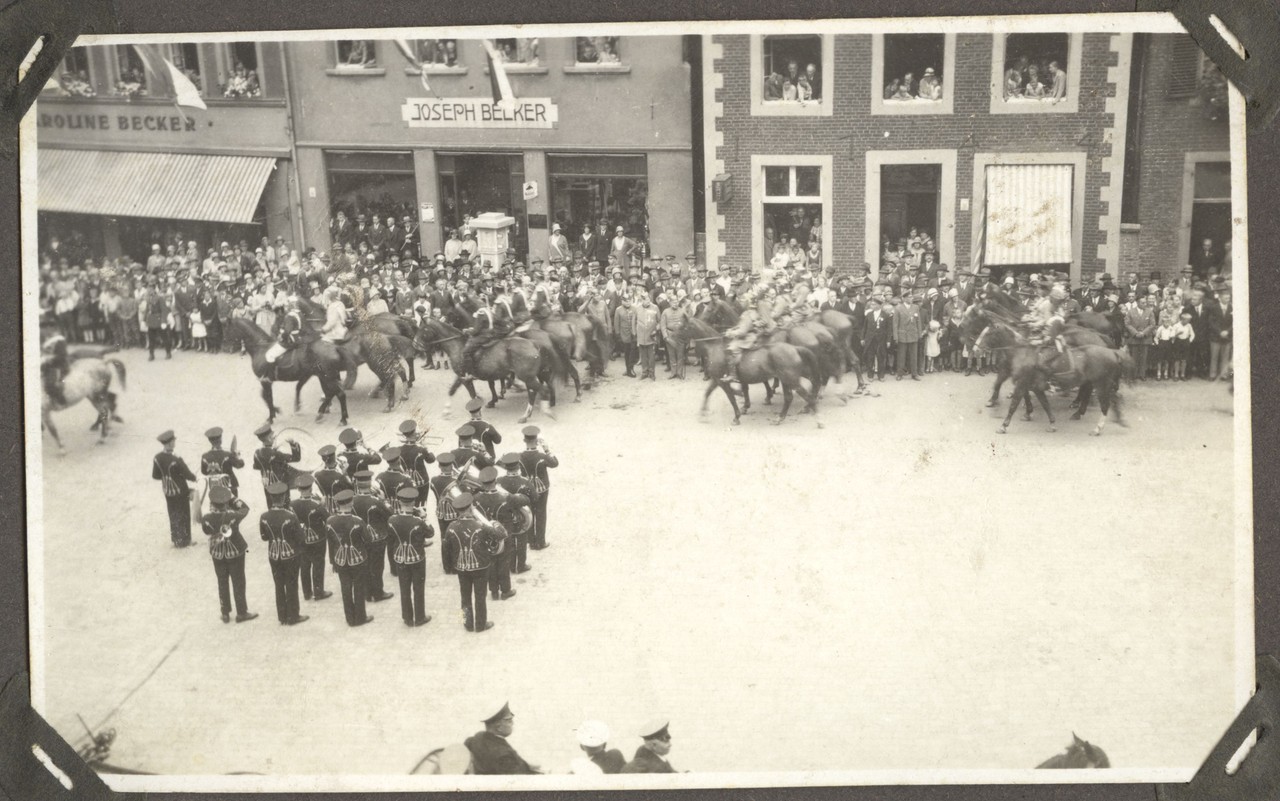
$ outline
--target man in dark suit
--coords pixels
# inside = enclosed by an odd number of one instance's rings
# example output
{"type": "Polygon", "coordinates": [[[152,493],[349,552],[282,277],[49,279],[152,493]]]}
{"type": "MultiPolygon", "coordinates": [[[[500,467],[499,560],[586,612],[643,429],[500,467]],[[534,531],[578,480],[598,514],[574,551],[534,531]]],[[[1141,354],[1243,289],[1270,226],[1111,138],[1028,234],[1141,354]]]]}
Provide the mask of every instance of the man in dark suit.
{"type": "Polygon", "coordinates": [[[422,436],[417,432],[415,420],[410,419],[402,422],[398,429],[404,441],[400,447],[401,464],[418,492],[416,507],[424,508],[428,500],[430,477],[427,466],[437,461],[435,455],[427,448],[418,444],[422,436]]]}
{"type": "Polygon", "coordinates": [[[405,485],[396,492],[396,512],[391,515],[388,523],[393,539],[391,557],[400,586],[402,619],[406,626],[414,627],[423,625],[430,621],[431,616],[425,613],[424,601],[426,548],[430,546],[434,530],[413,512],[418,500],[418,491],[412,485],[405,485]]]}
{"type": "Polygon", "coordinates": [[[301,458],[300,446],[292,439],[286,440],[290,447],[290,453],[287,455],[277,450],[273,445],[274,435],[269,424],[265,424],[253,432],[259,439],[262,446],[255,451],[253,461],[253,469],[258,471],[261,477],[264,489],[271,484],[278,482],[288,484],[291,480],[289,474],[289,464],[298,462],[301,458]]]}
{"type": "Polygon", "coordinates": [[[1131,292],[1136,300],[1140,300],[1147,294],[1147,286],[1140,281],[1137,272],[1129,272],[1125,281],[1121,287],[1121,297],[1127,300],[1131,292]]]}
{"type": "Polygon", "coordinates": [[[407,233],[404,229],[397,224],[393,215],[386,218],[386,245],[390,253],[401,253],[404,247],[407,233]]]}
{"type": "Polygon", "coordinates": [[[173,431],[167,430],[157,437],[164,449],[153,458],[153,479],[161,481],[169,517],[171,541],[174,547],[181,548],[191,545],[191,525],[190,482],[197,480],[183,459],[174,454],[176,439],[173,431]]]}
{"type": "Polygon", "coordinates": [[[483,720],[485,729],[467,738],[463,743],[471,753],[473,773],[477,775],[529,775],[540,773],[537,767],[526,762],[505,739],[512,734],[514,716],[505,702],[501,707],[483,720]]]}
{"type": "Polygon", "coordinates": [[[367,573],[364,584],[366,602],[380,602],[391,598],[394,594],[384,591],[383,575],[389,530],[388,525],[390,511],[385,502],[373,494],[372,472],[366,469],[358,472],[353,476],[355,487],[355,496],[352,503],[353,512],[364,525],[367,558],[366,567],[367,573]]]}
{"type": "Polygon", "coordinates": [[[245,589],[246,585],[244,568],[247,545],[239,529],[239,524],[248,514],[248,507],[244,502],[234,497],[226,487],[214,486],[209,493],[211,509],[202,519],[203,532],[210,538],[210,550],[218,586],[222,622],[229,623],[233,599],[236,612],[236,623],[245,622],[255,619],[258,615],[248,610],[245,589]]]}
{"type": "Polygon", "coordinates": [[[917,357],[918,344],[923,337],[923,328],[921,311],[918,301],[920,297],[919,292],[909,297],[904,293],[900,303],[895,307],[893,315],[893,339],[897,344],[896,367],[896,379],[901,380],[905,372],[914,380],[920,380],[920,367],[917,357]]]}
{"type": "Polygon", "coordinates": [[[346,216],[345,212],[341,209],[336,212],[336,217],[330,222],[331,250],[338,251],[345,247],[352,239],[353,226],[346,216]]]}
{"type": "Polygon", "coordinates": [[[482,419],[482,412],[485,402],[479,398],[473,398],[466,405],[466,410],[471,414],[469,424],[473,429],[473,442],[479,443],[486,451],[492,461],[496,456],[496,450],[495,445],[502,442],[501,436],[493,425],[482,419]]]}
{"type": "Polygon", "coordinates": [[[467,491],[449,498],[458,516],[449,526],[447,535],[442,542],[446,573],[458,576],[465,628],[469,631],[481,633],[493,627],[493,622],[487,619],[486,593],[489,575],[492,568],[492,539],[499,534],[495,528],[476,519],[471,509],[473,498],[467,491]]]}
{"type": "Polygon", "coordinates": [[[1216,303],[1206,297],[1204,289],[1198,283],[1191,291],[1188,301],[1182,312],[1191,315],[1191,324],[1194,334],[1188,353],[1188,373],[1209,379],[1209,345],[1216,332],[1221,331],[1221,324],[1216,303]]]}
{"type": "Polygon", "coordinates": [[[365,599],[365,579],[367,575],[366,531],[365,524],[353,511],[354,491],[342,488],[333,495],[337,511],[326,520],[326,532],[330,548],[330,559],[339,577],[345,617],[348,626],[360,626],[372,621],[373,617],[366,614],[365,599]]]}
{"type": "Polygon", "coordinates": [[[1217,292],[1218,311],[1216,324],[1211,333],[1209,363],[1209,379],[1228,380],[1232,370],[1233,314],[1234,310],[1230,290],[1223,288],[1217,292]]]}
{"type": "Polygon", "coordinates": [[[356,219],[356,224],[351,234],[351,244],[358,247],[361,243],[370,244],[370,238],[371,230],[365,214],[358,213],[356,219]]]}
{"type": "Polygon", "coordinates": [[[223,431],[219,426],[205,431],[211,448],[201,456],[201,473],[215,483],[220,483],[226,486],[238,497],[238,480],[234,472],[234,468],[244,468],[245,461],[236,453],[221,448],[223,431]]]}
{"type": "Polygon", "coordinates": [[[1217,267],[1221,264],[1222,258],[1211,238],[1204,238],[1198,247],[1192,253],[1189,260],[1190,265],[1193,269],[1196,278],[1204,278],[1217,271],[1217,267]]]}
{"type": "Polygon", "coordinates": [[[892,318],[883,312],[881,298],[874,296],[868,301],[861,328],[862,361],[869,375],[873,373],[878,380],[883,381],[887,367],[888,343],[891,337],[892,318]]]}

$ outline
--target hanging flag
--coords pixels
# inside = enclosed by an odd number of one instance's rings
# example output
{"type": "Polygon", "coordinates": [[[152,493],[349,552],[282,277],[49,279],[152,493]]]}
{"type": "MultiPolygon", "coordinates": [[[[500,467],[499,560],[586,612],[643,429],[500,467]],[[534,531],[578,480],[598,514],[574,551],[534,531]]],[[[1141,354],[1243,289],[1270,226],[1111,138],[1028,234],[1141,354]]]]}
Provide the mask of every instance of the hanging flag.
{"type": "Polygon", "coordinates": [[[133,44],[133,48],[143,62],[152,96],[172,96],[177,105],[204,109],[208,109],[196,87],[188,77],[163,55],[158,45],[146,44],[133,44]]]}
{"type": "Polygon", "coordinates": [[[505,107],[514,107],[515,99],[505,68],[505,63],[497,51],[492,40],[484,39],[482,43],[486,51],[493,99],[494,103],[505,107]]]}
{"type": "Polygon", "coordinates": [[[425,68],[425,62],[420,61],[415,53],[414,47],[408,40],[400,39],[393,40],[393,41],[402,54],[412,67],[417,68],[420,72],[420,79],[424,90],[430,93],[431,89],[429,85],[427,71],[425,68]]]}

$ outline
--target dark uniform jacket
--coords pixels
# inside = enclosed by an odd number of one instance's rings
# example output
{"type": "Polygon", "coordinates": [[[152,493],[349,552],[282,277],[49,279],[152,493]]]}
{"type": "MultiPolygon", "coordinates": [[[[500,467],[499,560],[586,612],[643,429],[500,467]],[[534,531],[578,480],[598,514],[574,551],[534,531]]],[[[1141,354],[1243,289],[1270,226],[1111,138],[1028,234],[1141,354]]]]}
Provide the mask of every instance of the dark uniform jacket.
{"type": "Polygon", "coordinates": [[[329,517],[326,522],[326,532],[330,545],[330,561],[337,570],[357,568],[363,566],[367,559],[365,525],[359,517],[353,514],[339,513],[329,517]]]}
{"type": "Polygon", "coordinates": [[[484,570],[492,563],[493,555],[489,548],[490,540],[497,532],[472,518],[468,517],[455,520],[450,526],[443,543],[445,564],[450,566],[448,572],[484,570]]]}
{"type": "Polygon", "coordinates": [[[234,493],[238,493],[238,479],[234,473],[233,468],[243,468],[245,464],[244,460],[239,456],[221,448],[216,448],[208,451],[201,457],[201,473],[206,476],[221,475],[227,476],[228,488],[234,493]]]}
{"type": "Polygon", "coordinates": [[[495,445],[502,442],[501,436],[493,425],[486,421],[474,419],[469,421],[475,432],[473,440],[481,443],[491,459],[495,458],[495,445]]]}
{"type": "Polygon", "coordinates": [[[297,443],[290,443],[290,454],[286,455],[272,447],[263,447],[256,450],[254,455],[253,468],[261,474],[264,486],[277,482],[290,483],[288,475],[288,464],[298,462],[301,458],[301,449],[297,443]]]}
{"type": "Polygon", "coordinates": [[[463,743],[471,753],[473,772],[477,775],[530,775],[536,772],[512,747],[505,739],[487,731],[482,731],[466,739],[463,743]]]}
{"type": "Polygon", "coordinates": [[[358,472],[368,469],[370,465],[382,463],[382,459],[380,455],[376,453],[371,453],[352,448],[344,451],[339,454],[345,459],[347,464],[346,471],[347,475],[352,477],[358,472]]]}
{"type": "Polygon", "coordinates": [[[637,750],[633,759],[623,767],[622,773],[676,773],[670,763],[660,757],[646,746],[642,744],[637,750]]]}
{"type": "Polygon", "coordinates": [[[189,495],[190,489],[188,482],[193,482],[197,479],[180,456],[164,451],[156,455],[153,461],[153,479],[161,480],[164,493],[166,497],[185,497],[189,495]]]}
{"type": "Polygon", "coordinates": [[[454,467],[460,474],[469,461],[479,469],[494,466],[494,460],[486,451],[470,448],[460,447],[452,451],[454,458],[454,467]]]}
{"type": "Polygon", "coordinates": [[[322,500],[314,497],[301,497],[292,501],[291,507],[299,522],[302,527],[303,545],[313,545],[323,542],[325,537],[325,523],[328,512],[322,500]]]}
{"type": "Polygon", "coordinates": [[[299,554],[304,538],[303,528],[294,512],[288,508],[272,508],[263,513],[260,518],[260,534],[262,539],[268,543],[268,558],[272,561],[284,561],[296,558],[299,554]]]}
{"type": "MultiPolygon", "coordinates": [[[[414,444],[401,445],[401,462],[415,487],[420,489],[426,486],[430,480],[428,465],[435,462],[435,456],[427,448],[414,444]]],[[[420,501],[425,501],[425,497],[420,496],[420,501]]]]}
{"type": "Polygon", "coordinates": [[[430,478],[430,486],[436,500],[436,515],[439,520],[445,523],[457,519],[458,515],[457,511],[452,505],[448,497],[448,490],[456,482],[456,476],[441,474],[430,478]]]}
{"type": "Polygon", "coordinates": [[[343,489],[353,489],[353,484],[347,476],[336,468],[324,467],[313,472],[313,479],[324,501],[326,509],[330,512],[336,511],[332,498],[334,494],[343,489]]]}
{"type": "Polygon", "coordinates": [[[203,532],[210,537],[210,550],[212,558],[220,560],[231,560],[243,556],[247,550],[247,544],[239,529],[239,524],[248,514],[249,510],[247,505],[239,499],[233,499],[224,510],[215,509],[205,513],[202,520],[203,532]]]}
{"type": "Polygon", "coordinates": [[[558,458],[548,455],[537,449],[526,449],[518,455],[525,474],[533,483],[535,494],[540,495],[548,491],[550,487],[548,468],[558,467],[558,458]]]}
{"type": "Polygon", "coordinates": [[[385,502],[372,495],[364,494],[357,494],[352,503],[354,513],[359,517],[366,527],[366,539],[369,544],[375,544],[385,542],[389,535],[387,524],[390,516],[390,512],[385,502]]]}
{"type": "Polygon", "coordinates": [[[396,491],[403,486],[413,484],[412,480],[408,474],[396,469],[389,469],[377,475],[375,480],[381,489],[384,498],[389,499],[395,498],[396,491]]]}
{"type": "Polygon", "coordinates": [[[391,555],[393,561],[397,564],[413,564],[421,562],[425,559],[425,549],[430,546],[435,530],[414,514],[398,513],[390,516],[388,526],[395,542],[391,555]]]}

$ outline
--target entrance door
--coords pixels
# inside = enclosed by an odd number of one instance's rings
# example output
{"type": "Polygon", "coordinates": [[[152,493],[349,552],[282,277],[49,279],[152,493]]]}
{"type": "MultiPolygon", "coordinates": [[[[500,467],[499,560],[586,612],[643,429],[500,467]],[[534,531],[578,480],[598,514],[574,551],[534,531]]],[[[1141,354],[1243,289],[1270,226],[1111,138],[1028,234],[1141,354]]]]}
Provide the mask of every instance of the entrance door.
{"type": "Polygon", "coordinates": [[[523,199],[523,158],[521,154],[458,153],[436,155],[440,183],[441,225],[448,229],[460,227],[465,219],[489,212],[498,212],[514,217],[516,224],[510,236],[511,247],[521,254],[527,253],[528,247],[525,226],[525,203],[523,199]]]}
{"type": "Polygon", "coordinates": [[[902,238],[908,237],[914,228],[918,234],[927,234],[937,243],[939,235],[941,180],[942,164],[901,164],[883,166],[881,174],[881,239],[888,238],[895,243],[902,238]]]}

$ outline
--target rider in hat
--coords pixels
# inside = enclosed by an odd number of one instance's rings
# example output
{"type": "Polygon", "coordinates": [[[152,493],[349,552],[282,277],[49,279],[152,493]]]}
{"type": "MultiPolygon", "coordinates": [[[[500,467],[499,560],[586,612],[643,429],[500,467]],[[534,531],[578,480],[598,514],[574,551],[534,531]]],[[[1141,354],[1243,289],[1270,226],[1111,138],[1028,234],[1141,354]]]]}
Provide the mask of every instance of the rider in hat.
{"type": "Polygon", "coordinates": [[[735,373],[742,354],[758,345],[762,339],[774,331],[777,327],[771,314],[773,306],[767,298],[758,299],[754,291],[748,290],[741,298],[744,310],[737,324],[724,333],[729,342],[727,352],[729,356],[729,372],[735,373]]]}
{"type": "Polygon", "coordinates": [[[277,372],[280,357],[298,346],[303,326],[296,295],[290,294],[286,296],[282,294],[277,297],[286,310],[280,324],[279,338],[265,352],[264,357],[269,366],[270,375],[272,380],[277,380],[277,372]]]}

